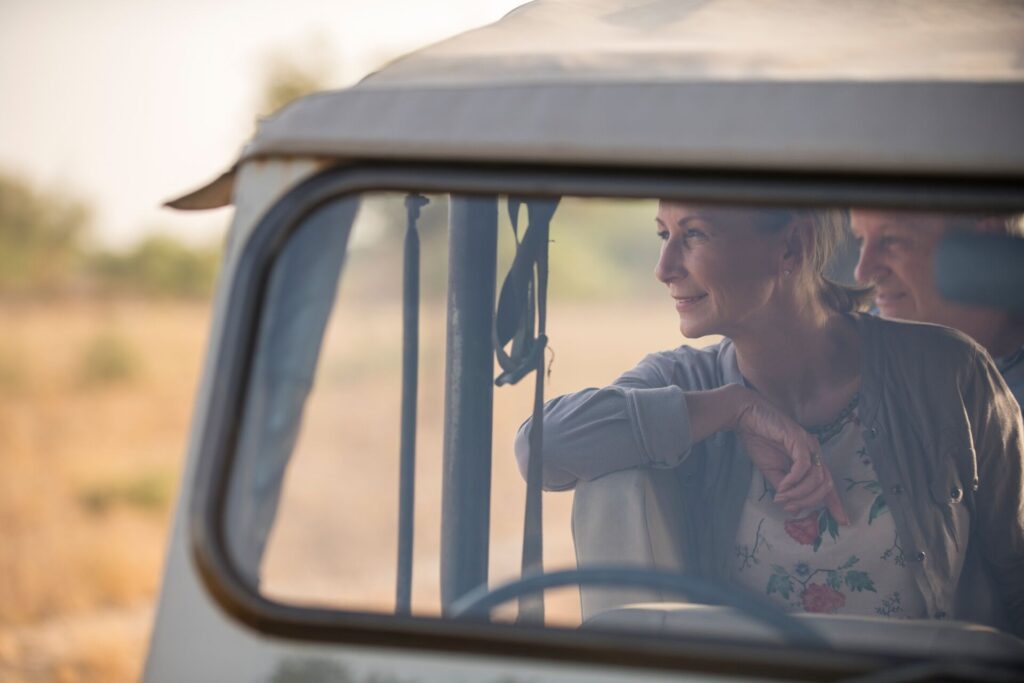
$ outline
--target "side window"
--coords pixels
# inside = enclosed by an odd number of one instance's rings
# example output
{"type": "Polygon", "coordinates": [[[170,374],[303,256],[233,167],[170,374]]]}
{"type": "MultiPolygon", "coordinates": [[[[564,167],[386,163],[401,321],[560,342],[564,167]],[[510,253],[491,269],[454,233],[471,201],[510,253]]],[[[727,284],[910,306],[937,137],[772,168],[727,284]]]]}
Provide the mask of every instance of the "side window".
{"type": "MultiPolygon", "coordinates": [[[[223,531],[230,555],[243,577],[266,597],[281,603],[383,613],[395,612],[399,535],[400,443],[402,390],[403,253],[409,218],[406,193],[367,193],[340,199],[312,214],[288,239],[269,271],[228,492],[223,531]]],[[[639,200],[589,200],[568,198],[561,205],[551,233],[549,393],[566,392],[588,381],[608,382],[643,355],[652,339],[674,344],[673,326],[664,326],[659,288],[650,271],[658,246],[650,225],[654,202],[639,200]],[[628,315],[630,326],[616,325],[628,315]]],[[[415,222],[420,254],[419,357],[411,611],[417,615],[441,615],[440,573],[448,268],[449,197],[430,193],[415,222]]],[[[532,409],[532,381],[494,390],[488,579],[496,584],[519,576],[525,485],[511,453],[516,430],[532,409]]],[[[570,495],[545,494],[546,557],[554,566],[574,566],[570,495]]],[[[505,197],[477,198],[492,205],[498,224],[497,274],[500,280],[512,264],[516,242],[505,197]]],[[[579,624],[578,591],[553,591],[547,615],[552,623],[579,624]]]]}
{"type": "MultiPolygon", "coordinates": [[[[870,620],[897,616],[927,630],[948,613],[923,599],[912,563],[927,561],[935,541],[893,514],[888,496],[924,491],[952,496],[940,522],[970,534],[970,481],[913,479],[915,470],[954,473],[974,465],[936,460],[918,434],[953,433],[976,444],[1010,443],[1022,429],[1012,396],[997,376],[1013,381],[1010,365],[990,365],[969,388],[958,383],[975,347],[946,329],[907,325],[907,319],[953,325],[952,308],[935,283],[935,257],[948,234],[991,219],[987,215],[849,208],[756,206],[672,199],[552,197],[376,191],[342,195],[308,207],[288,233],[268,236],[268,267],[259,273],[259,300],[231,443],[219,530],[229,560],[245,587],[276,608],[319,608],[317,619],[362,615],[455,619],[466,595],[478,595],[496,623],[760,641],[770,632],[795,642],[863,645],[865,623],[879,652],[909,647],[917,636],[870,620]],[[733,385],[808,445],[795,456],[746,423],[729,422],[694,441],[698,395],[733,385]],[[749,360],[751,347],[800,376],[836,378],[796,409],[772,393],[749,360]],[[797,468],[797,455],[812,458],[805,470],[823,478],[800,495],[824,494],[805,505],[785,501],[784,479],[797,468]],[[912,408],[891,408],[892,423],[877,423],[881,397],[922,396],[912,408]],[[537,410],[543,412],[543,439],[520,427],[537,410]],[[850,616],[851,629],[813,620],[822,614],[850,616]],[[840,359],[821,364],[809,348],[834,348],[840,359]],[[545,460],[528,486],[529,463],[538,445],[545,460]],[[545,587],[543,616],[528,596],[536,586],[545,587]],[[518,357],[518,369],[496,361],[496,351],[518,357]],[[953,413],[980,422],[937,423],[953,413]],[[542,547],[531,521],[541,508],[542,547]],[[538,380],[550,405],[535,406],[538,380]],[[803,325],[805,313],[829,325],[803,325]],[[989,400],[991,412],[965,403],[989,400]]],[[[1020,454],[1005,449],[977,456],[1011,467],[1020,454]]],[[[941,272],[962,276],[964,261],[950,257],[941,272]]],[[[1012,534],[1013,516],[996,511],[1012,534]]],[[[997,624],[996,615],[981,615],[978,623],[997,624]]]]}

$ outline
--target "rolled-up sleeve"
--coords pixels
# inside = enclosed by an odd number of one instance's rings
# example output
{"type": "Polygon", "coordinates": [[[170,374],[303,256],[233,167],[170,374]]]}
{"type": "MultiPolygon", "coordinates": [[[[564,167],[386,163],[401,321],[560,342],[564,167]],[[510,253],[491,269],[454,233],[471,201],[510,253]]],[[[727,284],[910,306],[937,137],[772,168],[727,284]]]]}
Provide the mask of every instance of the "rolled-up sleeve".
{"type": "MultiPolygon", "coordinates": [[[[637,467],[671,468],[679,464],[691,450],[691,433],[684,388],[671,383],[671,359],[664,354],[652,354],[610,386],[601,389],[591,388],[550,400],[544,407],[543,460],[543,488],[550,490],[572,489],[578,480],[590,480],[614,471],[637,467]]],[[[529,456],[529,438],[532,418],[521,424],[515,440],[515,452],[520,470],[525,477],[529,456]]]]}

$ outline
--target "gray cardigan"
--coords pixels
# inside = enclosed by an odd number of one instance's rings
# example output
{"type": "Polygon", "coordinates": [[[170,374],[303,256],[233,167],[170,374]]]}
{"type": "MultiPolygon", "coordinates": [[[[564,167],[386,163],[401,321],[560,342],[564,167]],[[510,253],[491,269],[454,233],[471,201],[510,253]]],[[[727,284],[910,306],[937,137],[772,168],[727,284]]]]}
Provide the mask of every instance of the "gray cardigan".
{"type": "MultiPolygon", "coordinates": [[[[931,616],[986,623],[1022,636],[1024,632],[1024,435],[1020,410],[987,353],[967,337],[951,329],[930,325],[888,321],[868,315],[855,315],[863,344],[859,409],[867,450],[883,488],[915,580],[931,616]]],[[[709,577],[729,576],[729,560],[754,467],[733,433],[720,432],[696,444],[692,442],[684,393],[742,382],[733,344],[727,340],[703,349],[685,347],[649,355],[607,388],[588,389],[551,400],[544,408],[544,487],[559,491],[613,471],[635,467],[663,468],[676,477],[684,493],[687,563],[696,573],[709,577]]],[[[527,470],[529,419],[517,433],[515,448],[521,471],[527,470]]]]}

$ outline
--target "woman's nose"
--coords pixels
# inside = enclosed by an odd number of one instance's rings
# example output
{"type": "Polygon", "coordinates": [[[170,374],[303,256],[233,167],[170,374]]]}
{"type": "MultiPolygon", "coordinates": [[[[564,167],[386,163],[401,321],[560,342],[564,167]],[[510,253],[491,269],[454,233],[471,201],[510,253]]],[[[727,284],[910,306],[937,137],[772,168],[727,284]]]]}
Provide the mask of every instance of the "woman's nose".
{"type": "Polygon", "coordinates": [[[686,276],[687,272],[677,251],[672,248],[670,244],[665,244],[662,249],[660,256],[655,269],[655,277],[661,282],[667,284],[675,280],[686,276]]]}

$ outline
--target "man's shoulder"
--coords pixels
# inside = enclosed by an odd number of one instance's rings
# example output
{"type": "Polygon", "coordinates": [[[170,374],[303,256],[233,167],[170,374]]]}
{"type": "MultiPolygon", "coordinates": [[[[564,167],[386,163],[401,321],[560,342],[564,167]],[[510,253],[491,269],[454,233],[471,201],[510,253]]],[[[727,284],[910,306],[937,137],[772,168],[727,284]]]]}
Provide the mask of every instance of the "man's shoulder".
{"type": "Polygon", "coordinates": [[[996,364],[1010,390],[1019,404],[1024,408],[1024,346],[1018,352],[1007,357],[1001,358],[996,360],[996,364]]]}

